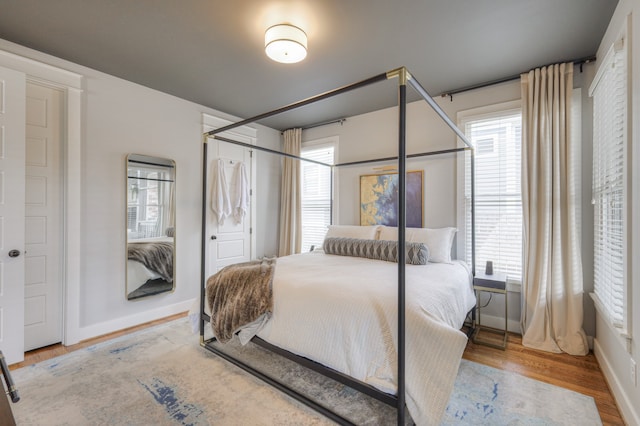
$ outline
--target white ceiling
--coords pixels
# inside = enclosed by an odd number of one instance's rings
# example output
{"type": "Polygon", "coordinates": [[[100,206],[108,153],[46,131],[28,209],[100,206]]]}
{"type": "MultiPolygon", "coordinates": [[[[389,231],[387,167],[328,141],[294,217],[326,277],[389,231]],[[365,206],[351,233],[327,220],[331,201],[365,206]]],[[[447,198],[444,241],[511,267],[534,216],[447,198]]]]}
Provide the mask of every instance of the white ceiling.
{"type": "MultiPolygon", "coordinates": [[[[403,66],[434,96],[446,91],[511,76],[541,65],[594,56],[618,0],[231,0],[0,0],[0,37],[134,82],[244,118],[250,117],[293,102],[403,66]],[[273,62],[264,55],[264,32],[269,26],[285,22],[304,28],[308,36],[309,55],[302,63],[287,65],[273,62]]],[[[397,83],[383,83],[261,122],[278,129],[311,124],[370,111],[393,105],[397,102],[397,83]]]]}

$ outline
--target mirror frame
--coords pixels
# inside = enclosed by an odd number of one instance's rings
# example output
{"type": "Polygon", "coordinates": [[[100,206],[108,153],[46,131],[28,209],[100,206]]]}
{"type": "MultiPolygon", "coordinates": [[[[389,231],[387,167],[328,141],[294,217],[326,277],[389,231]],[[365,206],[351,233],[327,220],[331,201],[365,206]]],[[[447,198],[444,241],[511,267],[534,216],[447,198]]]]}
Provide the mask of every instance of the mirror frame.
{"type": "MultiPolygon", "coordinates": [[[[173,293],[176,287],[175,279],[176,275],[176,231],[175,222],[176,210],[176,164],[174,160],[145,155],[131,153],[126,156],[125,163],[126,180],[125,197],[125,243],[126,247],[125,270],[125,298],[130,301],[142,300],[148,297],[162,294],[173,293]],[[167,182],[171,185],[168,190],[169,194],[168,204],[161,207],[162,211],[155,213],[169,218],[169,226],[160,223],[161,227],[160,233],[151,231],[151,236],[147,237],[147,229],[140,237],[132,239],[129,227],[130,217],[130,203],[132,199],[130,193],[133,187],[132,179],[162,182],[167,182]],[[147,179],[129,175],[130,168],[137,165],[142,168],[162,170],[166,169],[172,172],[166,179],[147,179]],[[171,282],[162,275],[169,271],[162,267],[160,260],[165,260],[170,257],[171,261],[171,282]],[[137,283],[130,283],[134,276],[140,279],[137,283]],[[137,294],[131,294],[146,285],[148,286],[137,294]],[[134,247],[129,245],[136,242],[142,244],[134,247]],[[151,267],[154,263],[159,266],[155,269],[151,267]],[[171,288],[167,287],[170,282],[171,288]],[[142,282],[146,277],[147,281],[142,282]]],[[[136,235],[139,223],[136,217],[136,235]]]]}

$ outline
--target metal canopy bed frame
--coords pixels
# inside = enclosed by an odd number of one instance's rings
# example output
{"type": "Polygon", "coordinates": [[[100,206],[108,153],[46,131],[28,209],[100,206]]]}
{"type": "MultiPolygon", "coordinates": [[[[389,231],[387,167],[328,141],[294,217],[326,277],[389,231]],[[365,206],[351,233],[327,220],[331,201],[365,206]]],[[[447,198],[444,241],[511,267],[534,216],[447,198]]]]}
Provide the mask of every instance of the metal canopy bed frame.
{"type": "MultiPolygon", "coordinates": [[[[205,348],[338,423],[349,425],[354,423],[337,413],[293,389],[286,384],[273,378],[214,346],[215,337],[205,341],[204,332],[205,322],[210,322],[210,317],[205,311],[205,288],[207,279],[205,270],[206,242],[206,215],[208,156],[207,150],[209,138],[277,155],[315,163],[332,168],[379,162],[398,160],[398,247],[405,247],[406,237],[406,159],[411,158],[469,151],[471,172],[471,233],[472,275],[475,276],[475,186],[474,177],[475,171],[474,148],[462,132],[404,66],[294,103],[283,107],[206,132],[203,136],[202,226],[200,316],[200,344],[205,348]],[[300,157],[295,155],[234,140],[220,135],[226,131],[264,119],[357,89],[394,78],[398,78],[398,118],[399,122],[398,145],[398,156],[342,163],[332,165],[300,157]],[[445,123],[464,143],[463,147],[413,154],[406,154],[407,83],[411,86],[432,108],[445,123]]],[[[397,409],[397,425],[405,425],[405,269],[406,255],[405,250],[398,250],[397,294],[398,298],[398,324],[397,373],[398,379],[396,395],[385,393],[368,384],[316,362],[273,345],[255,335],[251,341],[260,346],[389,405],[397,409]]],[[[475,308],[472,308],[472,324],[475,319],[475,308]]]]}

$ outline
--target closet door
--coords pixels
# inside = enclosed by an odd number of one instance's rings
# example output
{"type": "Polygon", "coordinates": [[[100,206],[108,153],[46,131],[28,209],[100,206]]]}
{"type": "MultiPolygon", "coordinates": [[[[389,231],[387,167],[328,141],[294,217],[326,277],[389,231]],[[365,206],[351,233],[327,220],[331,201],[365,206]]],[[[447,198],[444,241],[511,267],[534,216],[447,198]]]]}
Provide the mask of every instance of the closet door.
{"type": "Polygon", "coordinates": [[[62,238],[62,212],[61,208],[62,192],[61,150],[62,134],[62,110],[63,94],[60,90],[29,82],[27,86],[26,119],[25,218],[26,229],[25,236],[25,330],[25,352],[62,341],[62,267],[61,262],[63,249],[62,238]]]}
{"type": "Polygon", "coordinates": [[[24,360],[24,287],[25,265],[24,260],[25,238],[25,98],[26,77],[23,73],[0,67],[0,347],[9,365],[24,360]]]}

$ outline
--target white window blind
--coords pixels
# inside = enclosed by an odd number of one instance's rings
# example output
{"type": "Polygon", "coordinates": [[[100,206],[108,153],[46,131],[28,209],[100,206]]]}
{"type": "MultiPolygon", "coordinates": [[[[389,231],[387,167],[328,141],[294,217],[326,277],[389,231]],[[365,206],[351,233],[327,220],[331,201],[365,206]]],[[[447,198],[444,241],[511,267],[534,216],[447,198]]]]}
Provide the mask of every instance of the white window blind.
{"type": "Polygon", "coordinates": [[[594,206],[594,290],[596,302],[603,315],[616,327],[626,331],[627,296],[626,292],[625,265],[626,250],[625,213],[627,200],[625,181],[626,172],[627,116],[627,59],[623,41],[621,40],[614,45],[605,58],[597,74],[591,89],[593,100],[593,173],[592,202],[594,206]]]}
{"type": "MultiPolygon", "coordinates": [[[[496,270],[507,274],[510,282],[520,283],[522,275],[522,209],[521,186],[521,109],[510,109],[481,115],[464,117],[461,124],[466,136],[476,149],[475,162],[475,179],[476,269],[483,271],[487,261],[492,261],[496,270]]],[[[471,196],[470,157],[468,153],[465,159],[465,198],[466,256],[467,261],[471,263],[471,196]]]]}
{"type": "Polygon", "coordinates": [[[135,238],[161,237],[170,223],[168,215],[170,200],[170,186],[159,184],[163,181],[173,180],[171,173],[150,168],[139,167],[134,171],[129,170],[128,180],[127,223],[128,233],[135,238]]]}
{"type": "MultiPolygon", "coordinates": [[[[330,167],[309,162],[301,161],[302,189],[301,205],[302,211],[302,252],[308,252],[313,245],[317,248],[321,247],[328,226],[331,222],[331,198],[332,172],[330,167]]],[[[311,144],[307,146],[303,146],[300,156],[327,164],[334,164],[334,152],[335,148],[333,142],[323,144],[311,144]]]]}

